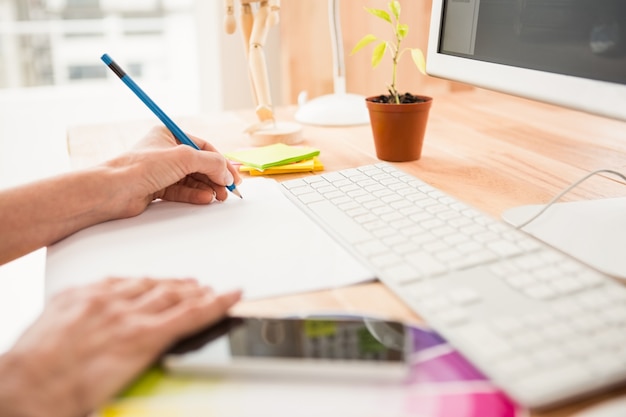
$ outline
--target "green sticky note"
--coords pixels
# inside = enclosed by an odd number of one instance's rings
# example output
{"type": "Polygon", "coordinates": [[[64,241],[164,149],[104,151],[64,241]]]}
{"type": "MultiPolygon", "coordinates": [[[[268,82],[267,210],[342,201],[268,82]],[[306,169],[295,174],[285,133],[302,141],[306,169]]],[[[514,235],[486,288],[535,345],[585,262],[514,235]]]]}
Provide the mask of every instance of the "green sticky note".
{"type": "Polygon", "coordinates": [[[225,157],[229,159],[260,170],[264,170],[270,167],[274,167],[312,158],[319,155],[319,149],[308,147],[301,147],[291,146],[281,143],[277,143],[271,145],[250,149],[226,153],[225,157]]]}

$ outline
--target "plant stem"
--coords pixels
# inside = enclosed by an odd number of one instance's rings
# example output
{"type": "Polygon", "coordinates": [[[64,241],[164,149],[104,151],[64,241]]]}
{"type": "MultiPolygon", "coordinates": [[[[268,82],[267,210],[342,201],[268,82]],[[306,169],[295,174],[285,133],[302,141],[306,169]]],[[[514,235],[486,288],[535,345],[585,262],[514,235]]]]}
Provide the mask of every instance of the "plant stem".
{"type": "Polygon", "coordinates": [[[400,50],[401,38],[398,32],[397,27],[398,23],[396,20],[394,34],[396,39],[396,43],[394,53],[393,51],[392,76],[391,91],[394,97],[396,104],[400,104],[399,94],[396,88],[396,80],[397,68],[400,50]]]}

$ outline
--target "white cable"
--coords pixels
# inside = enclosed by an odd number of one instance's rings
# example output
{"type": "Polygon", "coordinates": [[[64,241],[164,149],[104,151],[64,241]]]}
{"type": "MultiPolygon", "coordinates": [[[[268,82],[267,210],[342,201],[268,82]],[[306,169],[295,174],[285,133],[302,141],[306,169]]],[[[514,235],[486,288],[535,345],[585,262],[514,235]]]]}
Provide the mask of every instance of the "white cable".
{"type": "Polygon", "coordinates": [[[608,169],[599,169],[588,174],[573,183],[567,187],[546,204],[544,206],[539,212],[523,223],[516,226],[517,229],[521,229],[536,219],[546,211],[550,207],[566,194],[586,180],[591,177],[595,175],[600,173],[604,173],[611,174],[617,176],[626,181],[626,176],[620,172],[608,169]]]}

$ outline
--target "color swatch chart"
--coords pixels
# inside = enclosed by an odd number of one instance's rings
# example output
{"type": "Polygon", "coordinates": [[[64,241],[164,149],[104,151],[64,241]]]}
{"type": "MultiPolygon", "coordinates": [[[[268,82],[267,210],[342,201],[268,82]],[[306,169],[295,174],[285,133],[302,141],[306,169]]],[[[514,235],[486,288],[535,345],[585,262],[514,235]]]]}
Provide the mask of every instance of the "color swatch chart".
{"type": "Polygon", "coordinates": [[[231,377],[207,378],[172,376],[156,368],[147,373],[122,396],[100,411],[100,417],[148,417],[211,416],[229,417],[264,416],[316,417],[322,416],[369,417],[526,417],[528,412],[513,402],[436,333],[426,328],[412,327],[412,338],[414,349],[410,374],[406,381],[400,384],[366,382],[326,381],[304,379],[292,380],[269,378],[231,377]]]}

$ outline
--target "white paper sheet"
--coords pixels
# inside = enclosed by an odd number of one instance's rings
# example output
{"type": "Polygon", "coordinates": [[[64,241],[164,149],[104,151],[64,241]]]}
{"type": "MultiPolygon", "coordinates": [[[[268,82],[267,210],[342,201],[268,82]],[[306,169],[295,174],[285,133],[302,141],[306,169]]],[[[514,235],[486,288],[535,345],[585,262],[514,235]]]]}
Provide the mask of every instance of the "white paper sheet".
{"type": "Polygon", "coordinates": [[[225,202],[204,206],[167,202],[154,202],[142,215],[132,218],[107,222],[83,230],[48,248],[46,268],[46,294],[50,295],[64,288],[112,276],[165,278],[194,277],[218,290],[242,287],[245,298],[258,298],[337,287],[372,280],[373,274],[366,269],[284,196],[274,180],[263,178],[247,179],[238,187],[245,199],[240,199],[231,194],[225,202]]]}

